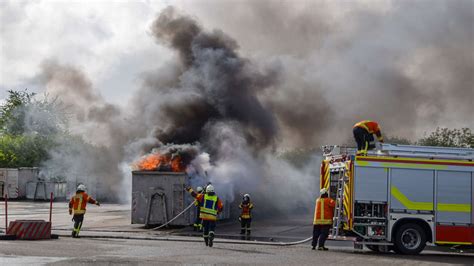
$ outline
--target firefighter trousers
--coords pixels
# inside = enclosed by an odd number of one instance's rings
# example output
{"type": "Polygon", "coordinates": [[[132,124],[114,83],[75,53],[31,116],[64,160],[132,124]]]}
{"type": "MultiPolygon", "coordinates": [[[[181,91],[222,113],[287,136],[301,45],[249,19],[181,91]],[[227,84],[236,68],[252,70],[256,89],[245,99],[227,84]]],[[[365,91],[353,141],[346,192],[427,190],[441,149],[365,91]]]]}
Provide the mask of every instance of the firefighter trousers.
{"type": "Polygon", "coordinates": [[[373,145],[374,139],[373,135],[369,133],[366,129],[358,127],[354,127],[356,128],[353,128],[353,133],[355,140],[357,144],[357,151],[360,152],[366,152],[367,150],[371,150],[375,148],[375,147],[374,143],[373,145]]]}
{"type": "Polygon", "coordinates": [[[206,245],[208,244],[208,241],[213,239],[215,234],[216,221],[202,220],[203,231],[203,235],[206,245]]]}
{"type": "Polygon", "coordinates": [[[82,226],[84,217],[84,214],[74,214],[72,219],[74,222],[74,227],[72,232],[72,236],[74,237],[78,237],[79,235],[80,230],[82,226]]]}
{"type": "Polygon", "coordinates": [[[201,231],[202,229],[202,220],[200,218],[200,208],[199,205],[196,209],[196,216],[195,221],[193,225],[195,231],[201,231]]]}
{"type": "Polygon", "coordinates": [[[325,242],[328,237],[331,225],[314,225],[313,229],[313,233],[312,246],[315,247],[318,243],[318,247],[324,247],[325,242]]]}
{"type": "Polygon", "coordinates": [[[251,232],[251,218],[241,218],[241,234],[250,234],[251,232]]]}

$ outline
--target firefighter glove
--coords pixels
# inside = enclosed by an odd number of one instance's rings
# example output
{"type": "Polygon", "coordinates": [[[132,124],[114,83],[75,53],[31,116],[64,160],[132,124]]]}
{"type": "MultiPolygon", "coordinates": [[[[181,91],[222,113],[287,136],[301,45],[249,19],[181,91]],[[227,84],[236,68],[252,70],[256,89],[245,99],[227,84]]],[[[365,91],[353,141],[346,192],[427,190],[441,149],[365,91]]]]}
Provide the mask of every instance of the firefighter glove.
{"type": "Polygon", "coordinates": [[[69,209],[69,214],[72,215],[72,209],[69,209]]]}

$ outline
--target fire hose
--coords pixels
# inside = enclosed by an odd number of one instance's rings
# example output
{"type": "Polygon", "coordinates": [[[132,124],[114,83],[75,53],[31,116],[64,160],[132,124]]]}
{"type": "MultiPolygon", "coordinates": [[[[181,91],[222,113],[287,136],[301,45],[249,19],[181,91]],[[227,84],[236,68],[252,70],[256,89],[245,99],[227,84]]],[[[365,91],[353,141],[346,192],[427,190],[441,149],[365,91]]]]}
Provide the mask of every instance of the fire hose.
{"type": "Polygon", "coordinates": [[[183,211],[178,214],[173,218],[165,223],[157,227],[151,229],[154,230],[158,230],[166,226],[172,222],[187,211],[188,210],[194,205],[194,202],[193,202],[188,206],[183,210],[183,211]]]}
{"type": "MultiPolygon", "coordinates": [[[[199,243],[203,241],[199,239],[174,238],[172,237],[165,237],[167,238],[162,237],[158,238],[150,237],[121,236],[93,235],[95,236],[80,236],[83,238],[90,238],[113,239],[117,239],[140,240],[160,241],[181,242],[190,242],[199,243]]],[[[298,241],[292,242],[280,242],[258,241],[234,240],[225,240],[215,239],[213,243],[232,244],[257,245],[270,246],[291,246],[301,244],[309,241],[313,238],[309,236],[309,238],[298,241]]],[[[63,236],[70,236],[69,234],[63,236]]]]}
{"type": "MultiPolygon", "coordinates": [[[[93,235],[89,236],[83,236],[81,237],[92,238],[115,239],[145,240],[163,241],[186,242],[201,242],[201,240],[195,239],[177,238],[165,237],[167,238],[159,237],[148,237],[126,236],[99,235],[93,235]]],[[[216,243],[231,244],[261,245],[276,246],[289,246],[301,244],[311,241],[312,237],[310,237],[299,241],[291,242],[280,242],[258,241],[232,240],[222,240],[216,239],[214,242],[216,243]]],[[[175,220],[182,215],[192,207],[194,206],[194,201],[182,211],[170,220],[163,224],[159,226],[151,229],[154,230],[158,230],[166,226],[175,220]]]]}
{"type": "MultiPolygon", "coordinates": [[[[312,237],[309,237],[309,238],[298,241],[292,242],[279,242],[257,241],[237,241],[239,240],[227,241],[222,242],[220,241],[216,241],[216,243],[225,243],[244,244],[263,245],[284,246],[288,246],[302,244],[312,240],[312,237]]],[[[194,202],[193,202],[182,211],[170,220],[163,224],[157,227],[151,229],[154,230],[158,230],[166,226],[182,215],[187,211],[193,206],[194,206],[194,202]]],[[[162,238],[158,239],[149,239],[152,240],[177,241],[192,242],[196,242],[195,240],[191,241],[192,240],[181,239],[163,238],[165,239],[162,238]]],[[[132,239],[134,238],[129,238],[132,239]]]]}

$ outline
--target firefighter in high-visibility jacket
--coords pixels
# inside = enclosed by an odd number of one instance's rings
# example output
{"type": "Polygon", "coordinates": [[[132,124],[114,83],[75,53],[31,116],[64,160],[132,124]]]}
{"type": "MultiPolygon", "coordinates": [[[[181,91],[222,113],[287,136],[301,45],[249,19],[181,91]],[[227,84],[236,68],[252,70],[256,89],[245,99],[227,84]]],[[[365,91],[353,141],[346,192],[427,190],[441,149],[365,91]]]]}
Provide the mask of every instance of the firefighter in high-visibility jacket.
{"type": "Polygon", "coordinates": [[[239,219],[241,223],[241,230],[240,234],[245,234],[250,235],[251,231],[251,212],[254,207],[253,203],[250,200],[250,196],[249,194],[245,194],[241,203],[239,207],[241,210],[241,214],[239,218],[239,219]]]}
{"type": "Polygon", "coordinates": [[[357,144],[357,155],[363,155],[367,154],[367,151],[375,148],[375,145],[373,143],[374,139],[373,134],[377,136],[378,141],[382,143],[384,142],[380,127],[377,122],[368,120],[364,120],[357,123],[353,126],[353,133],[355,140],[357,144]]]}
{"type": "Polygon", "coordinates": [[[73,216],[72,220],[74,221],[74,227],[72,233],[72,238],[78,238],[81,227],[84,219],[84,215],[86,211],[86,207],[87,203],[96,204],[94,205],[100,206],[100,203],[91,197],[86,193],[86,189],[85,185],[81,184],[77,186],[76,195],[71,197],[69,204],[69,214],[73,216]]]}
{"type": "Polygon", "coordinates": [[[222,202],[215,193],[213,185],[208,184],[205,190],[206,194],[199,194],[194,191],[189,186],[186,190],[201,204],[200,213],[200,217],[202,221],[203,232],[203,236],[206,246],[213,247],[213,240],[215,235],[215,231],[217,216],[223,210],[223,206],[222,202]]]}
{"type": "Polygon", "coordinates": [[[315,211],[313,223],[313,230],[312,249],[314,250],[318,243],[318,250],[328,250],[324,245],[327,238],[329,234],[329,231],[333,223],[334,210],[336,203],[334,200],[328,197],[328,192],[326,188],[320,189],[320,197],[316,201],[315,207],[315,211]]]}
{"type": "MultiPolygon", "coordinates": [[[[202,222],[200,216],[200,212],[201,206],[200,202],[196,200],[195,199],[194,204],[196,207],[196,216],[195,221],[193,225],[194,229],[194,231],[201,231],[202,229],[202,222]]],[[[195,191],[199,194],[203,194],[204,192],[202,187],[198,186],[195,191]]]]}

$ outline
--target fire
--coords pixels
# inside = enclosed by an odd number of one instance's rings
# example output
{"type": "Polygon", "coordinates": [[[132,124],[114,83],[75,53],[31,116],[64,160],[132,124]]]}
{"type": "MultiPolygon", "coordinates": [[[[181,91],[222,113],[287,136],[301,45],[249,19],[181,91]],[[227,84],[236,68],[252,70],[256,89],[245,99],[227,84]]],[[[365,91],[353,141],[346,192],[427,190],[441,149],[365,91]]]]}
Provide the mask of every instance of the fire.
{"type": "Polygon", "coordinates": [[[154,153],[145,156],[135,163],[134,168],[138,170],[149,171],[166,171],[179,172],[183,172],[187,169],[183,164],[180,156],[178,155],[164,154],[154,153]]]}

